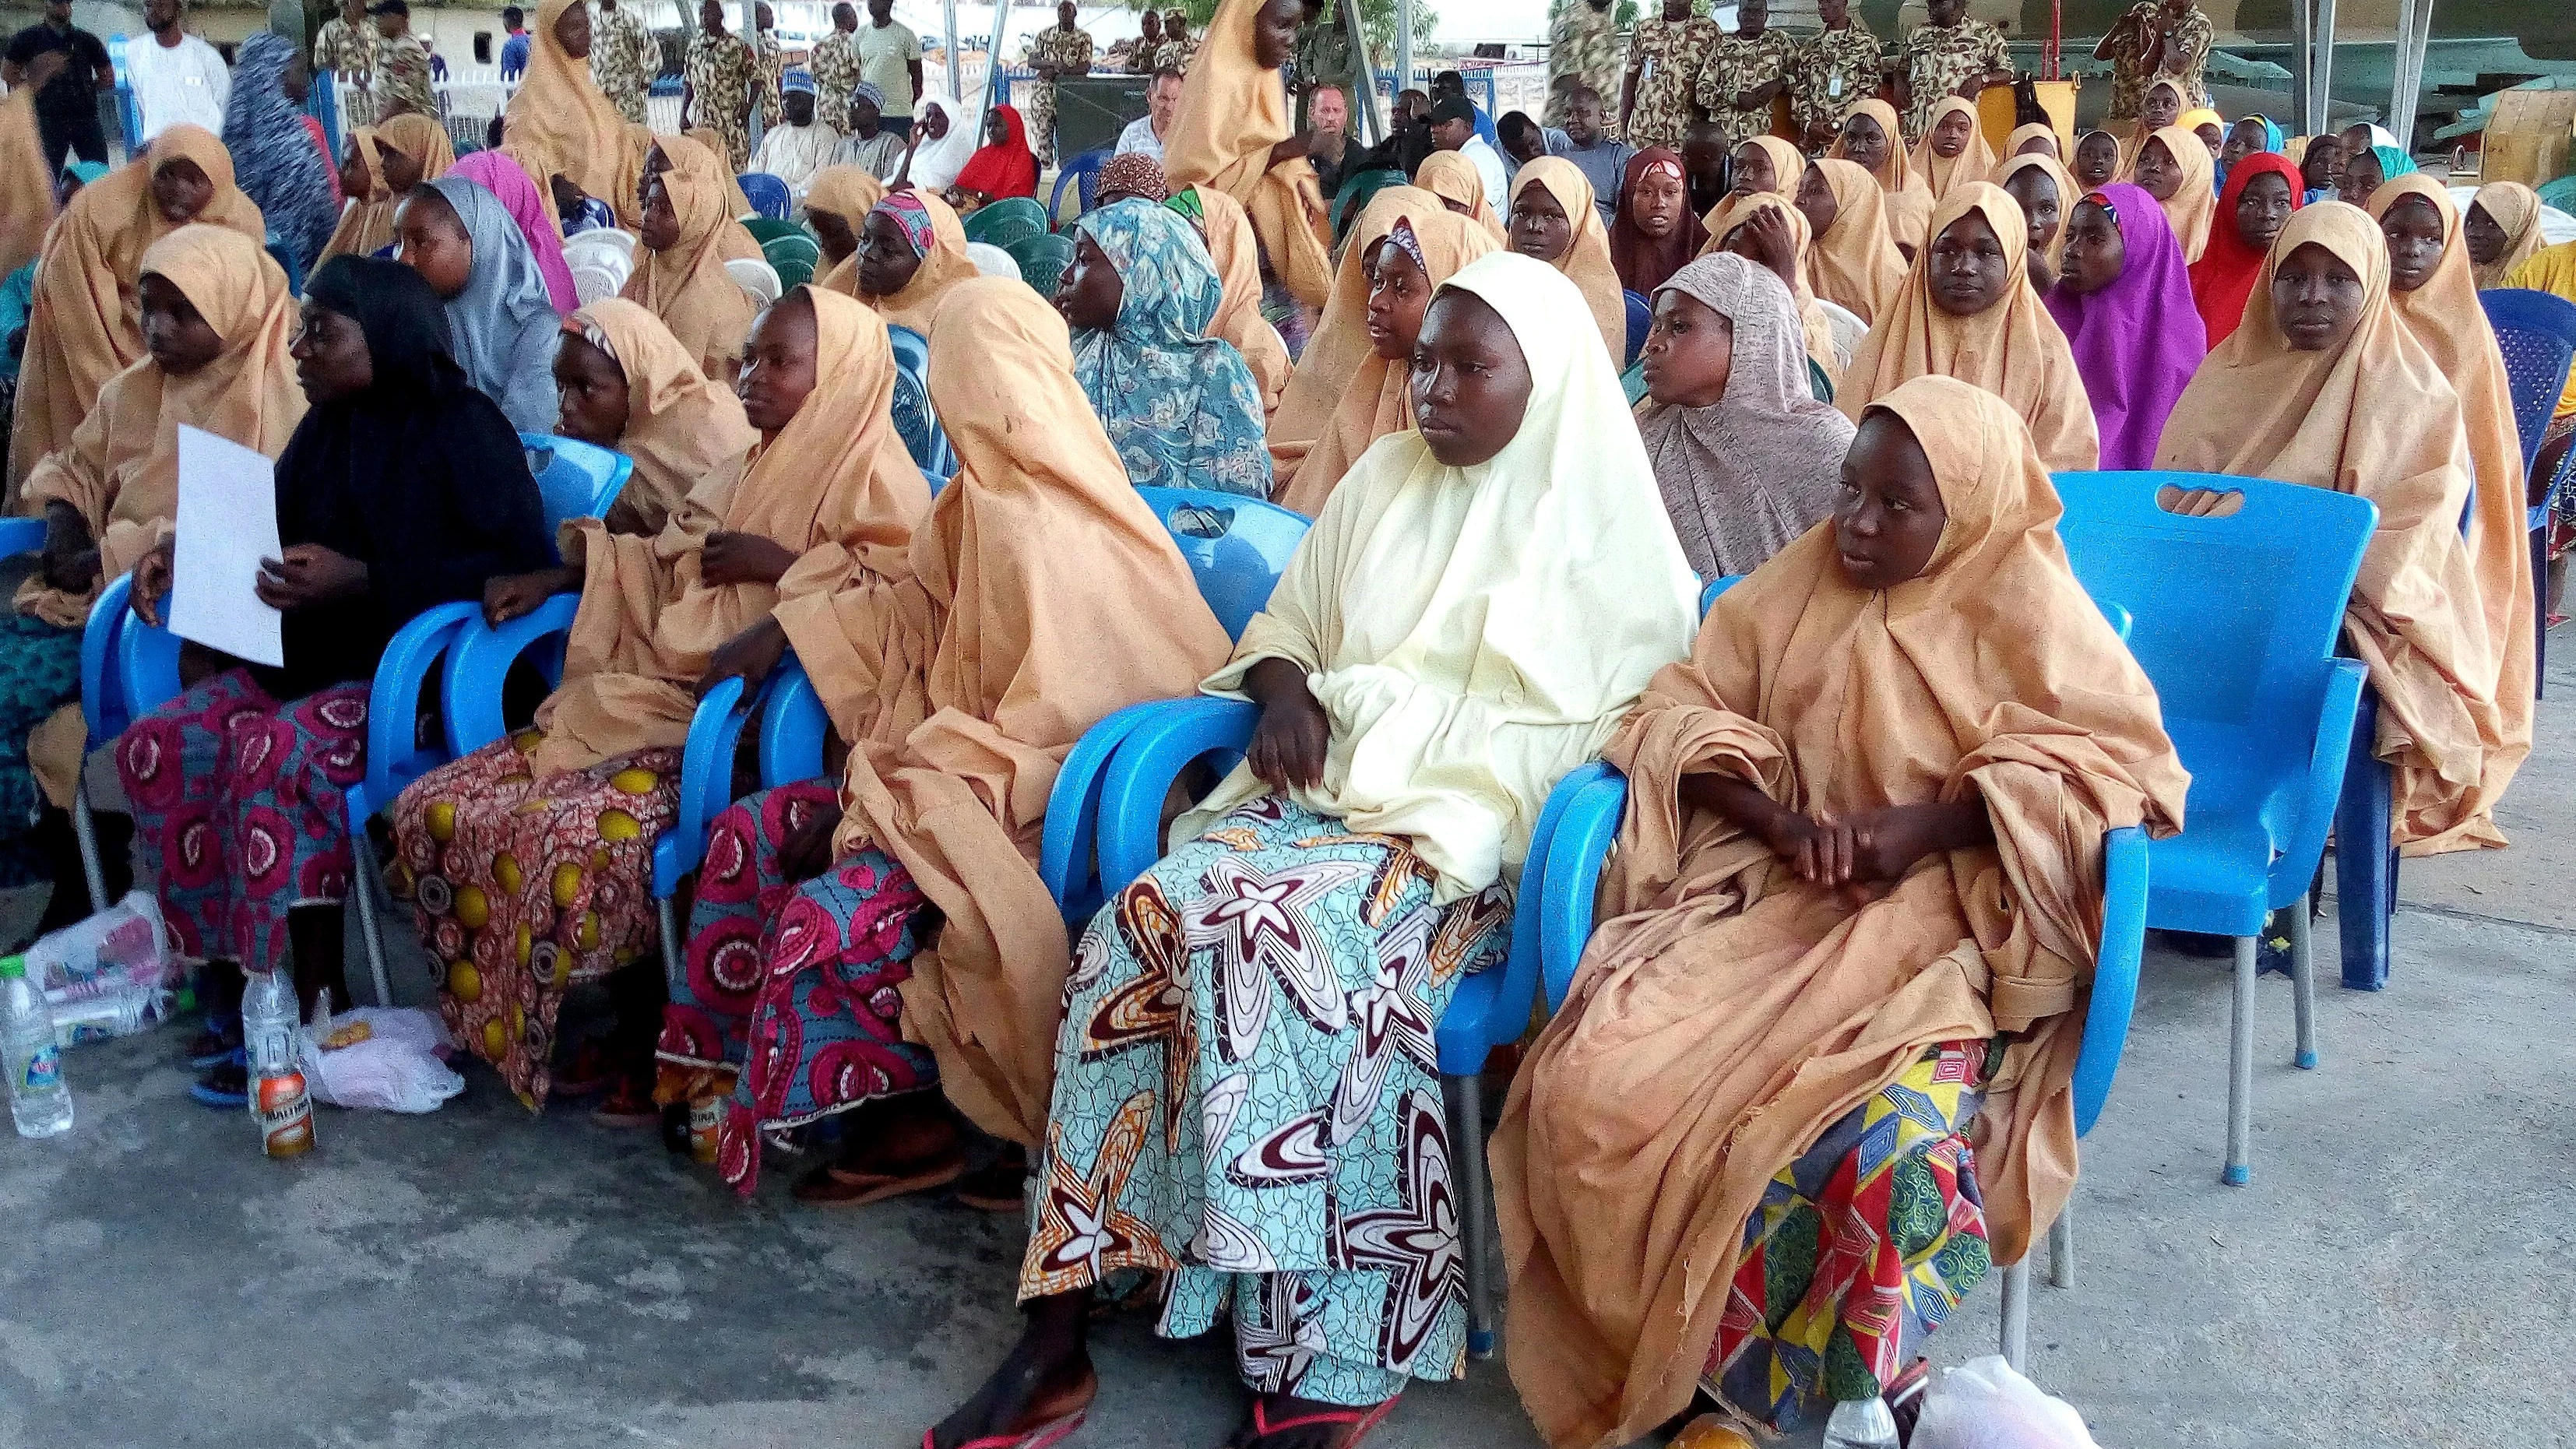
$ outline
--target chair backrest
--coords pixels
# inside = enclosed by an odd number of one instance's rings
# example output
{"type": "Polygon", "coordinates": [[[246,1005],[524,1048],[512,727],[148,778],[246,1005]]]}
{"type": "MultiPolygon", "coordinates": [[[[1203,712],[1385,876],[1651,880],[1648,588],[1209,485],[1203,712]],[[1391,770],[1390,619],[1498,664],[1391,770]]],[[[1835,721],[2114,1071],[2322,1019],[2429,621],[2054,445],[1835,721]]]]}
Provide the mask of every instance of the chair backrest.
{"type": "Polygon", "coordinates": [[[1626,319],[1626,340],[1623,368],[1637,361],[1651,326],[1652,316],[1652,301],[1644,294],[1628,291],[1623,293],[1626,319]]]}
{"type": "Polygon", "coordinates": [[[929,346],[921,334],[899,325],[887,328],[898,369],[891,408],[893,420],[916,464],[933,476],[944,479],[956,473],[957,460],[938,421],[925,385],[929,346]]]}
{"type": "Polygon", "coordinates": [[[1855,349],[1870,331],[1869,324],[1849,309],[1820,298],[1816,304],[1828,321],[1833,346],[1842,365],[1848,365],[1855,349]]]}
{"type": "Polygon", "coordinates": [[[1052,297],[1074,258],[1075,246],[1071,238],[1053,233],[1023,239],[1006,248],[1019,266],[1022,279],[1042,295],[1052,297]]]}
{"type": "Polygon", "coordinates": [[[587,262],[570,268],[578,302],[584,306],[618,296],[624,283],[622,278],[608,267],[587,262]]]}
{"type": "Polygon", "coordinates": [[[808,236],[784,236],[766,241],[762,244],[763,255],[777,276],[783,291],[809,282],[817,269],[821,256],[819,244],[808,236]]]}
{"type": "Polygon", "coordinates": [[[745,197],[762,217],[783,220],[789,215],[793,204],[791,191],[782,178],[766,173],[744,173],[735,178],[745,197]]]}
{"type": "Polygon", "coordinates": [[[2576,364],[2576,304],[2548,292],[2509,288],[2483,291],[2478,296],[2504,357],[2527,473],[2535,463],[2547,425],[2564,390],[2572,362],[2576,364]]]}
{"type": "Polygon", "coordinates": [[[1052,229],[1045,210],[1034,198],[1012,197],[993,202],[964,218],[963,229],[969,241],[984,241],[1006,247],[1018,239],[1047,232],[1052,229]]]}
{"type": "Polygon", "coordinates": [[[1111,148],[1101,147],[1080,153],[1064,161],[1057,181],[1051,192],[1047,208],[1050,218],[1061,215],[1061,200],[1067,184],[1076,184],[1078,211],[1087,212],[1094,207],[1098,172],[1112,153],[1111,148]]]}
{"type": "Polygon", "coordinates": [[[1018,262],[1009,252],[988,242],[970,241],[965,248],[967,255],[982,275],[1018,279],[1022,276],[1018,262]]]}
{"type": "Polygon", "coordinates": [[[622,490],[633,471],[633,461],[624,454],[581,441],[544,434],[521,433],[521,440],[544,502],[550,539],[564,521],[574,518],[603,516],[622,490]]]}
{"type": "Polygon", "coordinates": [[[613,227],[596,227],[586,231],[573,233],[564,240],[564,249],[568,260],[577,260],[596,252],[610,252],[621,258],[631,267],[638,244],[634,235],[613,227]]]}
{"type": "Polygon", "coordinates": [[[2282,728],[2282,722],[2316,717],[2359,563],[2376,523],[2377,508],[2359,496],[2275,481],[2204,474],[2143,472],[2058,473],[2055,484],[2066,509],[2058,527],[2072,567],[2092,598],[2130,613],[2129,648],[2158,690],[2165,726],[2192,773],[2191,800],[2275,808],[2306,776],[2314,729],[2282,728]],[[2236,492],[2241,505],[2226,517],[2187,517],[2164,510],[2157,493],[2166,486],[2236,492]]]}
{"type": "Polygon", "coordinates": [[[726,259],[724,266],[730,277],[764,307],[777,301],[784,291],[779,275],[764,259],[739,257],[726,259]]]}
{"type": "Polygon", "coordinates": [[[1302,515],[1258,499],[1204,490],[1143,486],[1136,489],[1167,527],[1191,568],[1203,597],[1232,638],[1239,638],[1249,619],[1263,608],[1311,523],[1302,515]]]}

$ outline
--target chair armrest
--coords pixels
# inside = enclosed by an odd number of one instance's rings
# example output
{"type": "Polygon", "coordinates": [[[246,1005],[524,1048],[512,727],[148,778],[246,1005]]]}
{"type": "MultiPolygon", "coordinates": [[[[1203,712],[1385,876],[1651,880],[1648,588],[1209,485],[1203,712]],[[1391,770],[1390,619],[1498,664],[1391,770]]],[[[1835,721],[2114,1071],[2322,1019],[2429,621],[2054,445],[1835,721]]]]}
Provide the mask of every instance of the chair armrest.
{"type": "Polygon", "coordinates": [[[2106,1100],[2128,1035],[2139,978],[2149,885],[2149,857],[2145,832],[2136,826],[2107,831],[2104,841],[2104,917],[2095,974],[2083,1024],[2081,1047],[2073,1078],[2075,1120],[2079,1136],[2089,1133],[2106,1100]]]}
{"type": "Polygon", "coordinates": [[[2118,638],[2125,643],[2130,639],[2133,621],[2130,611],[2124,606],[2114,602],[2096,600],[2097,608],[2113,628],[2118,638]]]}
{"type": "Polygon", "coordinates": [[[1128,738],[1110,759],[1098,812],[1099,880],[1104,898],[1113,897],[1154,865],[1162,855],[1161,807],[1174,781],[1191,762],[1213,752],[1239,753],[1248,745],[1259,717],[1259,707],[1248,702],[1199,697],[1165,702],[1135,722],[1128,738]]]}
{"type": "Polygon", "coordinates": [[[90,746],[103,745],[120,734],[132,716],[125,707],[119,681],[114,676],[118,637],[131,618],[131,574],[122,574],[107,582],[85,625],[81,653],[81,700],[90,746]]]}
{"type": "Polygon", "coordinates": [[[41,551],[47,538],[47,524],[43,518],[0,517],[0,556],[41,551]]]}
{"type": "Polygon", "coordinates": [[[2305,890],[2315,874],[2343,787],[2367,676],[2367,666],[2354,658],[2333,659],[2323,693],[2307,777],[2300,791],[2297,823],[2269,871],[2269,905],[2276,909],[2287,904],[2305,890]]]}
{"type": "Polygon", "coordinates": [[[507,728],[502,712],[503,689],[510,667],[530,648],[568,632],[572,626],[580,596],[570,592],[553,595],[529,613],[494,628],[479,625],[480,608],[472,608],[476,622],[460,632],[448,655],[443,706],[450,750],[458,759],[505,736],[507,728]]]}
{"type": "Polygon", "coordinates": [[[676,815],[656,843],[653,858],[653,894],[663,900],[675,895],[680,879],[697,868],[703,857],[710,820],[730,805],[732,765],[742,732],[761,705],[761,696],[748,690],[739,676],[720,680],[696,705],[684,749],[676,815]]]}
{"type": "Polygon", "coordinates": [[[765,788],[816,779],[825,776],[825,741],[830,729],[830,719],[809,676],[791,654],[766,682],[758,740],[760,777],[765,788]]]}
{"type": "Polygon", "coordinates": [[[1096,882],[1097,835],[1101,802],[1110,761],[1140,721],[1183,701],[1160,700],[1141,703],[1117,711],[1087,729],[1060,767],[1048,804],[1041,845],[1040,877],[1060,908],[1070,909],[1079,900],[1089,900],[1087,888],[1096,882]]]}
{"type": "Polygon", "coordinates": [[[1587,790],[1608,776],[1610,767],[1593,760],[1572,770],[1552,789],[1533,828],[1530,846],[1522,867],[1508,952],[1500,967],[1476,973],[1461,982],[1434,1033],[1441,1074],[1466,1075],[1478,1072],[1494,1047],[1518,1039],[1528,1027],[1541,976],[1540,943],[1544,914],[1543,885],[1564,817],[1587,790]]]}
{"type": "Polygon", "coordinates": [[[351,813],[358,820],[390,804],[403,787],[447,760],[415,743],[422,691],[431,671],[466,629],[479,623],[480,607],[464,601],[434,606],[407,622],[390,641],[371,681],[364,794],[351,813]]]}
{"type": "Polygon", "coordinates": [[[116,641],[116,667],[119,689],[129,720],[173,699],[182,691],[179,668],[181,640],[165,627],[152,626],[130,616],[118,630],[116,641]]]}
{"type": "Polygon", "coordinates": [[[1550,843],[1540,902],[1540,963],[1550,1013],[1562,1005],[1594,925],[1595,899],[1599,876],[1622,819],[1629,787],[1624,775],[1604,763],[1601,776],[1587,784],[1558,821],[1550,843]]]}

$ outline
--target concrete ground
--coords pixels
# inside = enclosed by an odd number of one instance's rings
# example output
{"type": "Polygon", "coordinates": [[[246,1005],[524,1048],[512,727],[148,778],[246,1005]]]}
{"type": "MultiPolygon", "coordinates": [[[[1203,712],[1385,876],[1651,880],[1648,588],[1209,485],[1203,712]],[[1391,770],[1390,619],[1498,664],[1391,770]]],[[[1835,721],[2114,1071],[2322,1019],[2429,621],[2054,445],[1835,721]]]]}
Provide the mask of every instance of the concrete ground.
{"type": "MultiPolygon", "coordinates": [[[[72,1054],[79,1126],[52,1142],[0,1138],[0,1445],[93,1446],[906,1446],[977,1381],[1008,1342],[1019,1223],[922,1200],[838,1213],[794,1205],[778,1172],[745,1204],[642,1133],[605,1133],[572,1109],[532,1119],[479,1067],[466,1096],[425,1118],[324,1111],[317,1155],[294,1163],[263,1160],[248,1121],[187,1103],[177,1028],[72,1054]]],[[[2576,1328],[2565,1314],[2566,1211],[2576,1196],[2576,1084],[2563,1027],[2576,977],[2576,635],[2564,635],[2537,752],[2502,812],[2513,850],[2407,864],[2391,988],[2373,995],[2320,987],[2321,1068],[2293,1070],[2288,984],[2262,982],[2253,1185],[2222,1187],[2226,964],[2153,955],[2121,1079],[2084,1157],[2076,1286],[2034,1290],[2032,1373],[2081,1408],[2108,1449],[2576,1445],[2576,1328]]],[[[1131,1318],[1098,1335],[1104,1396],[1070,1449],[1218,1445],[1241,1411],[1223,1343],[1160,1344],[1131,1318]]],[[[1416,1389],[1377,1443],[1510,1449],[1537,1443],[1498,1363],[1456,1385],[1416,1389]]],[[[1945,1363],[1993,1350],[1997,1294],[1989,1283],[1931,1345],[1945,1363]]],[[[404,995],[426,993],[425,963],[406,955],[404,995]]]]}

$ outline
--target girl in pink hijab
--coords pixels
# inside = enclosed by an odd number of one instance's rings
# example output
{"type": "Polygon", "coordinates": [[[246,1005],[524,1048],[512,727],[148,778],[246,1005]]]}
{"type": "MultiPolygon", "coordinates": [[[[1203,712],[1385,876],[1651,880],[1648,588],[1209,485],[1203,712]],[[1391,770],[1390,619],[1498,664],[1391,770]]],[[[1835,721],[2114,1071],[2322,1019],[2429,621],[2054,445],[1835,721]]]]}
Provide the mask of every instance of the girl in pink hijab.
{"type": "Polygon", "coordinates": [[[580,305],[564,254],[558,222],[551,207],[522,167],[499,150],[484,150],[459,159],[445,173],[471,179],[491,192],[524,235],[546,286],[552,307],[558,314],[569,315],[580,305]]]}

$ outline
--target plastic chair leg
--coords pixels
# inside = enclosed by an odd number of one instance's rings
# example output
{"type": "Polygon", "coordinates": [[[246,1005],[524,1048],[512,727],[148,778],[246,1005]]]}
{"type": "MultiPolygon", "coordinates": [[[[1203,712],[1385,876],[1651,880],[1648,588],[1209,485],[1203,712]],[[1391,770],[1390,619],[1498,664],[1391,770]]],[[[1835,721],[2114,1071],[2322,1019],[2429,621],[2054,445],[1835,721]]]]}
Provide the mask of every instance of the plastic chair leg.
{"type": "Polygon", "coordinates": [[[76,787],[72,818],[78,852],[93,911],[105,910],[113,903],[106,899],[105,882],[86,785],[84,780],[76,787]]]}
{"type": "Polygon", "coordinates": [[[676,923],[674,898],[667,897],[656,901],[667,987],[675,994],[684,978],[680,941],[676,923]]]}
{"type": "Polygon", "coordinates": [[[2017,1373],[2025,1371],[2028,1331],[2029,1260],[2027,1255],[2004,1270],[2002,1285],[2001,1325],[1999,1351],[2017,1373]]]}
{"type": "Polygon", "coordinates": [[[2071,1196],[2048,1233],[2051,1284],[2061,1290],[2075,1287],[2075,1252],[2072,1220],[2074,1215],[2073,1200],[2071,1196]]]}
{"type": "Polygon", "coordinates": [[[2296,1047],[2294,1063],[2299,1069],[2314,1069],[2318,1063],[2314,1019],[2314,979],[2311,934],[2311,895],[2304,894],[2292,905],[2289,935],[2296,1029],[2296,1047]]]}
{"type": "Polygon", "coordinates": [[[1471,1356],[1483,1360],[1492,1357],[1496,1344],[1488,1221],[1491,1194],[1484,1140],[1480,1076],[1465,1074],[1446,1078],[1457,1116],[1453,1131],[1452,1158],[1459,1177],[1469,1312],[1469,1351],[1471,1356]]]}
{"type": "Polygon", "coordinates": [[[2383,990],[2389,973],[2389,920],[2396,905],[2396,864],[2390,845],[2392,811],[2388,767],[2373,754],[2377,705],[2376,697],[2366,690],[2356,721],[2344,786],[2337,806],[2335,823],[2338,918],[2343,986],[2353,990],[2383,990]]]}
{"type": "Polygon", "coordinates": [[[383,1008],[395,1005],[386,961],[381,924],[375,904],[379,871],[371,842],[363,830],[353,832],[352,845],[356,866],[350,892],[356,898],[376,1003],[383,1008]]]}
{"type": "Polygon", "coordinates": [[[2250,1180],[2249,1148],[2252,1078],[2253,1020],[2255,1010],[2257,958],[2255,937],[2239,937],[2235,939],[2227,1145],[2227,1159],[2221,1180],[2228,1185],[2246,1185],[2250,1180]]]}
{"type": "Polygon", "coordinates": [[[2547,541],[2549,529],[2545,522],[2541,528],[2529,531],[2536,602],[2535,617],[2535,661],[2534,684],[2536,699],[2545,698],[2546,658],[2548,630],[2547,541]]]}

